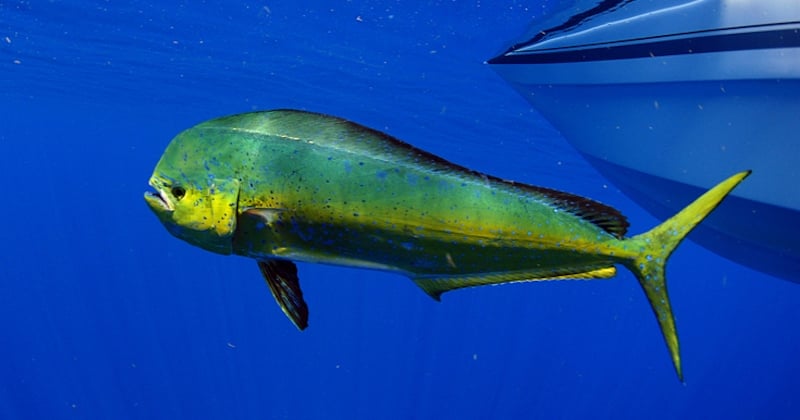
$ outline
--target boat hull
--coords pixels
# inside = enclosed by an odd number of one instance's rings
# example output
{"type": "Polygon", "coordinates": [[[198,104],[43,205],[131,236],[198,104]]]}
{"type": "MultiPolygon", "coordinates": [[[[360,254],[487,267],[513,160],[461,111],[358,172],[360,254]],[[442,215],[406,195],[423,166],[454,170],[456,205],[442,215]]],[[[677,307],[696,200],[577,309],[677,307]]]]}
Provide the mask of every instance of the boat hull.
{"type": "MultiPolygon", "coordinates": [[[[791,281],[800,282],[800,79],[800,6],[792,12],[798,14],[796,21],[761,22],[733,27],[719,27],[676,33],[653,33],[671,25],[642,25],[648,33],[628,35],[622,40],[619,22],[636,22],[635,16],[616,20],[609,16],[622,11],[623,7],[616,11],[606,10],[593,18],[598,25],[592,29],[586,20],[566,19],[575,27],[555,26],[559,31],[540,31],[531,41],[517,45],[488,63],[558,129],[600,172],[646,209],[662,219],[670,216],[721,178],[744,169],[753,169],[753,176],[731,195],[691,238],[708,249],[744,265],[791,281]],[[606,28],[617,28],[608,35],[606,28]]],[[[681,16],[667,13],[643,15],[648,19],[669,19],[681,16]]],[[[695,9],[711,2],[690,2],[695,9]]]]}

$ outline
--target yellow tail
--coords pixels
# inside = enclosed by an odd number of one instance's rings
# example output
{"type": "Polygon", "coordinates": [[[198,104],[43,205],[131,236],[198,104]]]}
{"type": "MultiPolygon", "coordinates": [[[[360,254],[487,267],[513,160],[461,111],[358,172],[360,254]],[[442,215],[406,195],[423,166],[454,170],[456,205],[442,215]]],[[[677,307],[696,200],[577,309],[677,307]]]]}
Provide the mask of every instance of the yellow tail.
{"type": "Polygon", "coordinates": [[[628,239],[629,244],[642,250],[635,259],[624,263],[636,276],[647,297],[656,316],[664,338],[671,354],[672,360],[679,379],[683,381],[678,338],[666,286],[665,263],[674,250],[692,229],[704,219],[711,211],[715,209],[731,190],[750,174],[749,170],[734,175],[715,186],[671,218],[648,232],[628,239]]]}

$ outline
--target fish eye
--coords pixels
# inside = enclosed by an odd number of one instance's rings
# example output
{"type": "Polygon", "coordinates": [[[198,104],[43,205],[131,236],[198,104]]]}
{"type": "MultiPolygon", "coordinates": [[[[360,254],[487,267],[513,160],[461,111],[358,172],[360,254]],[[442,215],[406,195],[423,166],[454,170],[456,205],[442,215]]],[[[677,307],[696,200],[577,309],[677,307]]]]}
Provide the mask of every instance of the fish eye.
{"type": "Polygon", "coordinates": [[[183,187],[177,186],[171,188],[171,192],[174,197],[179,200],[183,198],[186,193],[186,191],[183,187]]]}

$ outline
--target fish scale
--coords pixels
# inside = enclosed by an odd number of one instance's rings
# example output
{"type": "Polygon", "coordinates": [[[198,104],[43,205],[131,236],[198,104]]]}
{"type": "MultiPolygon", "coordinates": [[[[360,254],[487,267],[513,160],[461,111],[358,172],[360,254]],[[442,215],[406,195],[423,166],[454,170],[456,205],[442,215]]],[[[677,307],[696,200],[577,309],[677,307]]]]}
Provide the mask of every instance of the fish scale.
{"type": "Polygon", "coordinates": [[[682,239],[750,172],[744,171],[723,181],[672,218],[648,232],[634,237],[625,237],[629,222],[616,209],[586,198],[550,189],[504,180],[459,166],[380,132],[335,117],[295,110],[277,110],[234,115],[204,122],[179,134],[167,147],[149,183],[157,191],[145,194],[146,201],[171,234],[196,246],[220,254],[234,254],[254,259],[281,309],[300,330],[308,326],[308,309],[301,292],[295,261],[332,264],[389,271],[407,276],[437,301],[444,292],[465,287],[525,281],[611,278],[620,264],[632,271],[644,290],[660,326],[678,376],[682,379],[678,338],[666,288],[663,265],[682,239]]]}

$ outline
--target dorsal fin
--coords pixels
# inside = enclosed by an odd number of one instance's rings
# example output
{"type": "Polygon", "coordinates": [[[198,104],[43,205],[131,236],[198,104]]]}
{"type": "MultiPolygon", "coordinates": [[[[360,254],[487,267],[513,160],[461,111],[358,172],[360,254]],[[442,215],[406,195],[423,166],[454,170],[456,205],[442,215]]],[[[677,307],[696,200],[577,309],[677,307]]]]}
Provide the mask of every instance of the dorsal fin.
{"type": "Polygon", "coordinates": [[[556,190],[524,184],[515,183],[516,186],[534,191],[545,196],[562,209],[587,221],[592,223],[618,238],[622,238],[626,233],[629,226],[627,219],[621,212],[614,208],[590,199],[576,195],[556,190]]]}
{"type": "Polygon", "coordinates": [[[484,180],[528,191],[538,195],[563,210],[594,224],[615,237],[622,238],[625,234],[629,225],[625,217],[616,209],[583,197],[547,188],[509,181],[464,167],[416,147],[387,134],[338,117],[295,110],[282,109],[241,114],[220,118],[203,123],[196,127],[213,127],[227,129],[234,126],[237,131],[248,131],[259,134],[265,134],[295,139],[314,139],[314,143],[331,147],[342,147],[372,156],[380,156],[388,161],[399,163],[405,162],[415,164],[425,161],[434,171],[449,172],[479,180],[484,180]],[[314,116],[314,124],[309,124],[307,120],[310,116],[314,116]]]}

